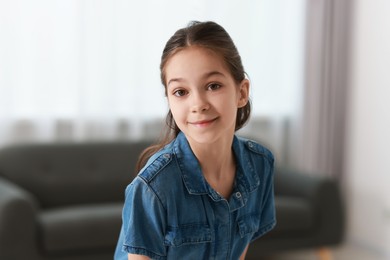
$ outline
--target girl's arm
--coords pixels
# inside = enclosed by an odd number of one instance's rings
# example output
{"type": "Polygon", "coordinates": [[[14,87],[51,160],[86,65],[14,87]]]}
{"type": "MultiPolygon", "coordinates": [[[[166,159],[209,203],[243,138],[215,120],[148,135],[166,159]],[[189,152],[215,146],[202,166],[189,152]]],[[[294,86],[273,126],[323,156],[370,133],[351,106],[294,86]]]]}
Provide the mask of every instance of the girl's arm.
{"type": "Polygon", "coordinates": [[[146,256],[142,255],[132,254],[128,254],[128,260],[150,260],[150,258],[146,256]]]}
{"type": "Polygon", "coordinates": [[[244,260],[248,249],[249,248],[249,244],[245,249],[241,256],[240,255],[240,259],[238,260],[244,260]]]}

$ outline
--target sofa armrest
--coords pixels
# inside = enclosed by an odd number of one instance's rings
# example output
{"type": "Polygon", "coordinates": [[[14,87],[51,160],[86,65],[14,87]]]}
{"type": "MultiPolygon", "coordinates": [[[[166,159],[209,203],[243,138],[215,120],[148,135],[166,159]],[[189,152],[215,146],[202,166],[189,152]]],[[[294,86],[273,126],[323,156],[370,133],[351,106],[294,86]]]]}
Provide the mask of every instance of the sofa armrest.
{"type": "Polygon", "coordinates": [[[22,259],[28,256],[33,256],[37,254],[37,248],[29,248],[29,245],[36,245],[36,225],[37,203],[34,197],[28,192],[17,186],[4,178],[0,177],[0,259],[22,259]]]}
{"type": "Polygon", "coordinates": [[[342,241],[344,234],[345,218],[344,205],[341,191],[337,180],[332,178],[320,175],[310,175],[279,168],[275,175],[275,196],[298,197],[308,200],[315,215],[316,222],[315,225],[317,234],[319,240],[328,242],[326,244],[337,244],[342,241]]]}

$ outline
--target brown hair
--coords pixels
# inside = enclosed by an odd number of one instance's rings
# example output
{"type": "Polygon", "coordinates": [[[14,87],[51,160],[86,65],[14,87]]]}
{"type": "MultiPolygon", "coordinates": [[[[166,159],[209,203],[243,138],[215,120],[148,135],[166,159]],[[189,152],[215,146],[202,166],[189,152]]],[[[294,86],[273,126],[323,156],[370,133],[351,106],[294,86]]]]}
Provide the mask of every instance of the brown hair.
{"type": "MultiPolygon", "coordinates": [[[[226,64],[233,78],[237,84],[241,83],[245,78],[245,73],[239,53],[233,41],[225,29],[216,23],[210,21],[204,22],[192,21],[187,27],[180,29],[170,38],[166,44],[162,54],[160,68],[161,76],[161,80],[167,95],[167,90],[165,74],[165,66],[168,60],[179,51],[191,46],[197,46],[209,49],[221,56],[226,64]]],[[[176,124],[170,110],[169,109],[166,119],[166,127],[165,132],[162,136],[161,140],[156,144],[149,147],[143,151],[138,160],[136,168],[137,173],[145,164],[147,160],[156,152],[169,143],[179,134],[180,130],[176,124]]],[[[238,108],[237,113],[235,129],[236,131],[243,127],[250,117],[251,108],[249,100],[244,107],[238,108]]]]}

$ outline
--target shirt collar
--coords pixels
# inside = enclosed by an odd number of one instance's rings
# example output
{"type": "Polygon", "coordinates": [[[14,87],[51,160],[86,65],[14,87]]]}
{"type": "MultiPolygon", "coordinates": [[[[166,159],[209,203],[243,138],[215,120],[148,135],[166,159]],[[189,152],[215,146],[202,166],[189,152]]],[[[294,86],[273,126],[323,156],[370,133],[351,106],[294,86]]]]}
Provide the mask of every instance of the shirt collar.
{"type": "MultiPolygon", "coordinates": [[[[221,196],[214,191],[208,184],[203,176],[199,162],[193,153],[187,140],[184,134],[181,131],[174,142],[173,147],[176,158],[180,168],[183,180],[188,191],[191,194],[197,195],[208,194],[215,200],[222,200],[221,196]]],[[[255,189],[259,186],[259,178],[255,173],[251,164],[248,150],[245,146],[245,142],[240,141],[239,137],[233,136],[233,145],[232,145],[236,158],[237,170],[236,168],[235,189],[234,187],[235,192],[239,191],[244,196],[255,189]]]]}

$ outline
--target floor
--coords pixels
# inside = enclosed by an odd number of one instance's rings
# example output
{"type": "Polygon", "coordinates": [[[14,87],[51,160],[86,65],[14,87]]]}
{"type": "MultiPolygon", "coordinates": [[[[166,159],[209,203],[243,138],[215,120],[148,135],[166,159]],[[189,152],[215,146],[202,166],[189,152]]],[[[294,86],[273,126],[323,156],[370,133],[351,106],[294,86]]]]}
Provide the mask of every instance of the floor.
{"type": "MultiPolygon", "coordinates": [[[[390,260],[390,256],[385,256],[382,254],[370,251],[370,250],[351,245],[346,245],[336,248],[330,248],[331,253],[332,257],[328,260],[390,260]]],[[[314,250],[310,250],[306,251],[300,251],[289,253],[285,253],[265,259],[268,260],[320,260],[318,253],[314,250]]]]}

